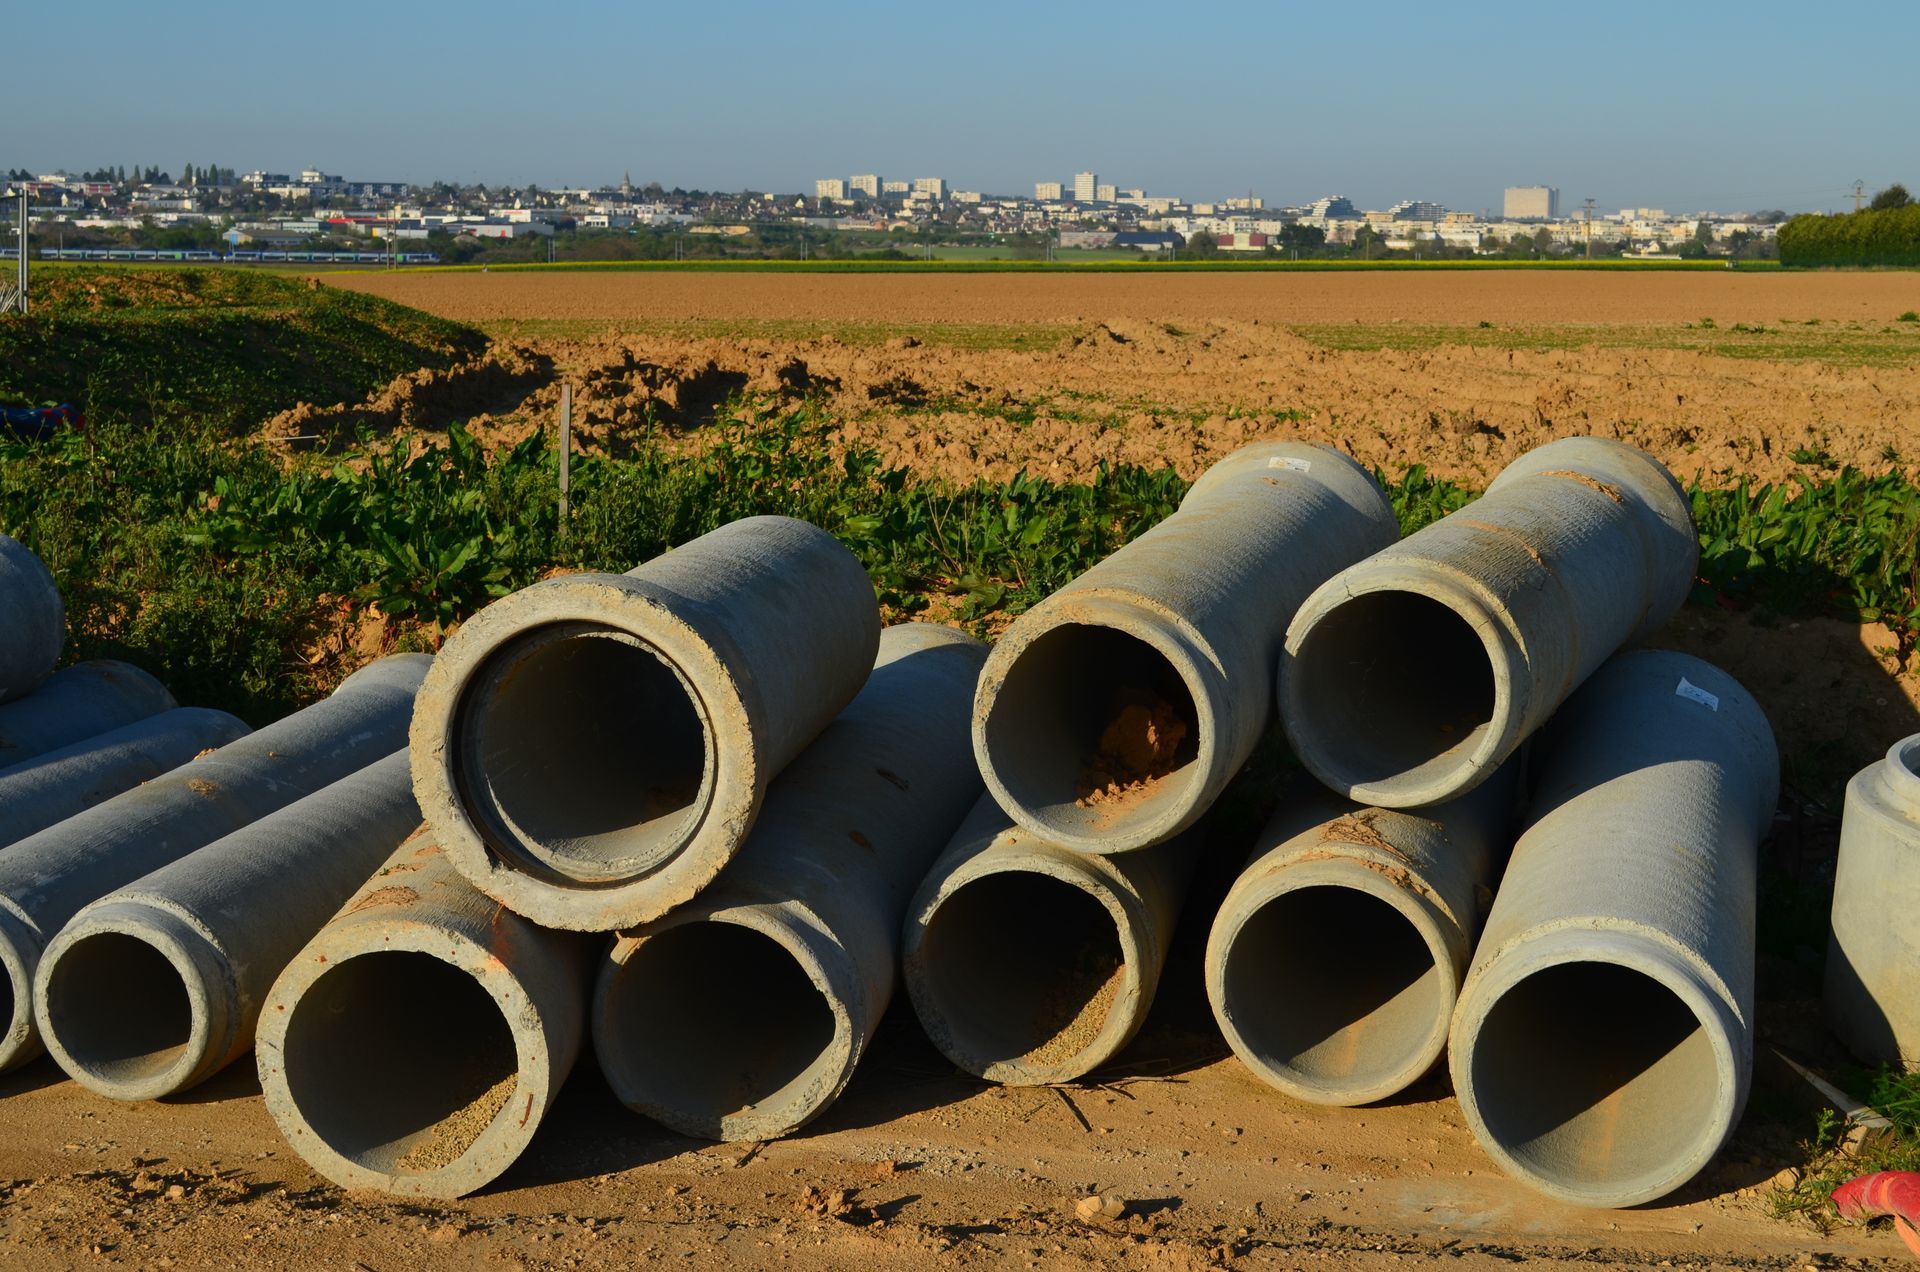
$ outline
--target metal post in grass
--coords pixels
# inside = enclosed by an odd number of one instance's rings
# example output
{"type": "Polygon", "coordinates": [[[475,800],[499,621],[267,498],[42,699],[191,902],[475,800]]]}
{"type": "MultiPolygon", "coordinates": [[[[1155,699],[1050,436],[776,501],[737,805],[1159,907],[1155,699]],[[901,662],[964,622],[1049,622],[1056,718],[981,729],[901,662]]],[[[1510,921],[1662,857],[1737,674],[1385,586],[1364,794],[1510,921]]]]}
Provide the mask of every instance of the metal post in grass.
{"type": "Polygon", "coordinates": [[[565,533],[570,514],[571,415],[571,385],[562,383],[561,390],[558,427],[559,435],[559,511],[560,533],[565,533]]]}

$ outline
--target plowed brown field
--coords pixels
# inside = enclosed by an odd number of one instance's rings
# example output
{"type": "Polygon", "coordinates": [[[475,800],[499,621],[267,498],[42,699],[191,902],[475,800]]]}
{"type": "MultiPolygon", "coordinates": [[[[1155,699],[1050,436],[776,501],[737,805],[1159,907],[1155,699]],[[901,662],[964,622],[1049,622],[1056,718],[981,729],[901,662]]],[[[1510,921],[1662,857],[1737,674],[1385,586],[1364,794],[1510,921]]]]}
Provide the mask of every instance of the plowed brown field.
{"type": "Polygon", "coordinates": [[[753,318],[826,322],[1052,324],[1124,319],[1171,321],[1241,320],[1286,323],[1364,322],[1581,324],[1586,323],[1680,323],[1710,317],[1723,324],[1888,319],[1920,304],[1920,273],[1600,272],[1533,270],[1190,273],[871,274],[556,270],[541,271],[340,275],[327,281],[465,321],[523,318],[657,320],[753,318]]]}
{"type": "Polygon", "coordinates": [[[606,440],[649,417],[697,425],[700,408],[742,388],[825,394],[846,443],[877,447],[888,461],[931,476],[1003,478],[1018,469],[1065,479],[1085,478],[1101,461],[1172,465],[1189,477],[1226,452],[1255,438],[1283,436],[1329,442],[1392,472],[1419,461],[1440,475],[1481,485],[1514,456],[1556,436],[1593,433],[1635,441],[1686,477],[1782,479],[1808,464],[1843,463],[1882,472],[1920,455],[1920,324],[1898,316],[1920,306],[1920,274],[1573,273],[1569,272],[1083,275],[910,275],[592,273],[588,272],[342,275],[333,282],[491,326],[552,363],[545,385],[466,408],[512,436],[545,419],[561,378],[574,383],[590,436],[606,440]]]}

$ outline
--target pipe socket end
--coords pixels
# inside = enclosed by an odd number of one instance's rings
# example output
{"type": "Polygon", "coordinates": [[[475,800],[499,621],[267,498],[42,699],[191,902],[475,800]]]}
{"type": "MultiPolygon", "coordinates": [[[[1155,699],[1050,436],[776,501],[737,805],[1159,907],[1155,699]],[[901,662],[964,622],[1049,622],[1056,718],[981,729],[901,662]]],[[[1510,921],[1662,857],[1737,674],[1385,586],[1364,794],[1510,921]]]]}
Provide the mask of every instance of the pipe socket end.
{"type": "Polygon", "coordinates": [[[647,922],[695,895],[737,851],[756,810],[765,774],[743,687],[719,649],[626,576],[578,575],[538,583],[483,610],[449,641],[422,688],[409,743],[422,812],[460,872],[489,896],[546,927],[603,931],[647,922]]]}
{"type": "Polygon", "coordinates": [[[42,958],[35,978],[35,1007],[46,1047],[63,1070],[88,1090],[109,1098],[132,1101],[158,1099],[194,1085],[229,1058],[238,1026],[237,992],[228,962],[204,931],[176,913],[133,901],[116,901],[85,911],[59,932],[42,958]]]}

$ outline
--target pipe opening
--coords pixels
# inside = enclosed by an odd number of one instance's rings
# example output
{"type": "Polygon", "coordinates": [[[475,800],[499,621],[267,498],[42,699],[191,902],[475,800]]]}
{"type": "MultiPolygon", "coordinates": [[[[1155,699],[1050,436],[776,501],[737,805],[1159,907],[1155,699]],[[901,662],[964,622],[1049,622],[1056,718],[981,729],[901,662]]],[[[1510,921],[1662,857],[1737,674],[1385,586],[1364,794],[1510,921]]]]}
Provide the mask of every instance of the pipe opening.
{"type": "Polygon", "coordinates": [[[1906,739],[1895,746],[1893,753],[1897,763],[1909,775],[1920,780],[1920,734],[1906,739]]]}
{"type": "Polygon", "coordinates": [[[1453,1001],[1431,947],[1407,916],[1384,900],[1356,888],[1319,885],[1288,890],[1265,903],[1238,928],[1228,953],[1223,980],[1224,1012],[1258,1063],[1289,1074],[1304,1085],[1339,1091],[1363,1091],[1400,1078],[1444,1032],[1453,1001]]]}
{"type": "Polygon", "coordinates": [[[46,989],[47,1030],[76,1065],[106,1082],[131,1082],[164,1074],[180,1062],[191,1039],[194,1013],[187,988],[179,971],[161,950],[130,933],[102,932],[75,941],[62,952],[49,971],[46,989]]]}
{"type": "Polygon", "coordinates": [[[1519,980],[1492,1004],[1473,1044],[1470,1075],[1478,1112],[1492,1138],[1522,1166],[1558,1186],[1572,1190],[1616,1187],[1650,1176],[1662,1176],[1688,1161],[1703,1140],[1714,1135],[1723,1082],[1708,1033],[1694,1012],[1670,989],[1645,973],[1613,963],[1576,962],[1552,966],[1519,980]]]}
{"type": "Polygon", "coordinates": [[[1127,967],[1113,916],[1095,896],[1055,877],[1026,871],[1004,871],[971,880],[948,895],[930,917],[921,936],[919,953],[932,1015],[941,1022],[962,1065],[976,1072],[1001,1063],[1060,1067],[1090,1048],[1104,1030],[1125,986],[1127,967]]]}
{"type": "Polygon", "coordinates": [[[827,1000],[791,952],[766,934],[734,923],[703,921],[668,928],[639,942],[607,985],[597,1024],[610,1033],[602,1051],[618,1069],[622,1092],[653,1108],[681,1112],[703,1126],[755,1110],[774,1116],[805,1118],[810,1100],[833,1090],[836,1017],[827,1000]]]}
{"type": "Polygon", "coordinates": [[[285,1083],[301,1118],[330,1149],[362,1168],[393,1175],[424,1175],[449,1167],[471,1150],[516,1091],[519,1067],[515,1038],[498,1004],[472,975],[431,955],[412,951],[380,951],[347,958],[319,976],[301,997],[287,1022],[283,1048],[285,1083]]]}
{"type": "Polygon", "coordinates": [[[524,864],[527,857],[557,874],[584,882],[620,880],[644,873],[675,852],[699,822],[713,765],[703,710],[679,672],[649,647],[624,632],[581,622],[534,630],[495,652],[464,696],[458,761],[463,800],[497,851],[524,864]]]}
{"type": "Polygon", "coordinates": [[[995,775],[1014,800],[1048,826],[1076,834],[1106,834],[1186,796],[1198,773],[1200,720],[1192,695],[1167,657],[1139,638],[1109,627],[1078,623],[1058,625],[1037,637],[1012,661],[985,723],[986,744],[995,775]]]}
{"type": "Polygon", "coordinates": [[[1431,598],[1410,592],[1383,591],[1362,594],[1338,605],[1309,628],[1288,670],[1294,735],[1309,742],[1319,761],[1345,785],[1375,785],[1395,779],[1412,782],[1446,773],[1470,756],[1491,723],[1496,704],[1495,675],[1485,646],[1474,628],[1454,610],[1431,598]]]}

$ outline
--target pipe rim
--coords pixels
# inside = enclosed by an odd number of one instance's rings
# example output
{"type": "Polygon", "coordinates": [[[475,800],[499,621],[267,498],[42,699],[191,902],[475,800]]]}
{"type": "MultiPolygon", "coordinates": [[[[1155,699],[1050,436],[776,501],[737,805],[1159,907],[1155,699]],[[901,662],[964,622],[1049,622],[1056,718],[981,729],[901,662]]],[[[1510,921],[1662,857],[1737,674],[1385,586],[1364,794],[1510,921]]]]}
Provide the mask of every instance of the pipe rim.
{"type": "Polygon", "coordinates": [[[1448,941],[1444,925],[1452,921],[1428,899],[1394,884],[1356,855],[1304,862],[1297,860],[1279,863],[1269,872],[1256,865],[1228,892],[1211,930],[1205,955],[1206,987],[1213,1014],[1234,1053],[1262,1080],[1287,1094],[1310,1103],[1348,1107],[1372,1103],[1398,1094],[1430,1071],[1445,1052],[1459,993],[1461,963],[1459,956],[1467,938],[1458,933],[1459,948],[1448,941]],[[1234,945],[1249,922],[1271,904],[1295,892],[1330,888],[1359,892],[1387,905],[1416,932],[1432,958],[1440,1001],[1432,1022],[1416,1048],[1408,1049],[1397,1064],[1369,1084],[1318,1081],[1290,1066],[1271,1064],[1254,1049],[1235,1022],[1227,990],[1228,968],[1234,945]]]}
{"type": "Polygon", "coordinates": [[[1483,1149],[1509,1175],[1556,1199],[1589,1207],[1624,1208],[1653,1201],[1681,1187],[1705,1168],[1731,1135],[1745,1102],[1750,1069],[1733,1036],[1742,1029],[1735,1013],[1702,973],[1653,934],[1626,927],[1556,928],[1512,940],[1470,977],[1456,1010],[1449,1050],[1450,1077],[1467,1123],[1483,1149]],[[1642,975],[1673,994],[1696,1019],[1711,1051],[1717,1072],[1732,1073],[1734,1081],[1717,1083],[1712,1106],[1686,1151],[1665,1167],[1630,1178],[1582,1185],[1533,1168],[1494,1135],[1484,1116],[1474,1075],[1474,1047],[1487,1020],[1505,995],[1539,973],[1584,963],[1612,966],[1642,975]]]}
{"type": "MultiPolygon", "coordinates": [[[[972,720],[973,749],[985,784],[1003,810],[1026,830],[1058,846],[1085,853],[1104,854],[1134,850],[1167,841],[1199,820],[1222,784],[1222,722],[1213,706],[1220,679],[1198,636],[1172,615],[1133,595],[1091,591],[1058,593],[1021,618],[991,649],[977,685],[972,720]],[[1162,658],[1184,686],[1195,713],[1196,753],[1173,790],[1165,790],[1169,774],[1159,780],[1164,789],[1132,810],[1088,810],[1088,815],[1066,819],[1054,817],[1015,794],[995,760],[994,719],[1002,688],[1022,656],[1043,638],[1071,627],[1111,632],[1143,645],[1162,658]]],[[[1071,796],[1057,807],[1075,804],[1071,796]]]]}
{"type": "Polygon", "coordinates": [[[289,1144],[313,1169],[344,1188],[377,1190],[397,1195],[452,1200],[483,1188],[511,1168],[533,1139],[553,1098],[553,1060],[536,1004],[508,963],[455,927],[376,918],[326,928],[279,977],[263,1005],[256,1040],[257,1063],[267,1110],[289,1144]],[[303,996],[322,979],[361,957],[395,953],[419,954],[433,958],[474,980],[499,1010],[515,1045],[514,1092],[460,1155],[444,1165],[422,1171],[380,1171],[341,1154],[309,1125],[288,1079],[284,1050],[288,1030],[303,996]]]}
{"type": "Polygon", "coordinates": [[[31,926],[14,914],[0,897],[0,975],[4,975],[10,1008],[4,1019],[4,1032],[0,1032],[0,1073],[38,1056],[43,1049],[33,1011],[33,973],[43,951],[40,939],[31,926]]]}
{"type": "Polygon", "coordinates": [[[1524,683],[1525,648],[1484,585],[1447,565],[1419,558],[1400,560],[1385,554],[1360,564],[1322,586],[1302,606],[1291,623],[1280,659],[1278,694],[1281,721],[1293,753],[1324,785],[1360,804],[1392,809],[1425,807],[1458,798],[1487,779],[1516,748],[1522,736],[1526,704],[1515,690],[1524,683]],[[1307,736],[1312,713],[1307,704],[1311,668],[1303,669],[1303,654],[1322,622],[1355,600],[1389,594],[1408,596],[1432,602],[1451,612],[1477,637],[1487,659],[1494,694],[1486,722],[1474,730],[1479,740],[1463,754],[1458,746],[1387,778],[1368,778],[1354,766],[1326,753],[1319,739],[1350,730],[1350,721],[1338,721],[1307,736]]]}
{"type": "Polygon", "coordinates": [[[780,1138],[798,1131],[829,1108],[846,1089],[864,1052],[864,1043],[874,1024],[842,947],[792,914],[761,905],[685,907],[639,931],[619,933],[600,964],[591,1005],[591,1035],[603,1076],[623,1105],[682,1134],[724,1142],[780,1138]],[[630,1080],[632,1053],[609,1018],[620,1009],[627,969],[650,940],[698,924],[736,927],[766,938],[792,959],[824,1003],[832,1022],[832,1035],[813,1061],[775,1093],[744,1111],[710,1114],[664,1103],[630,1080]]]}
{"type": "Polygon", "coordinates": [[[980,1078],[1005,1085],[1043,1085],[1074,1080],[1105,1065],[1129,1043],[1143,1023],[1158,977],[1162,952],[1150,945],[1148,916],[1126,882],[1104,858],[1077,853],[1045,844],[1034,844],[1022,853],[991,852],[973,856],[946,871],[937,866],[909,911],[902,951],[903,976],[912,1004],[930,1039],[956,1066],[980,1078]],[[997,876],[1034,874],[1077,889],[1093,899],[1112,920],[1122,963],[1122,982],[1099,1029],[1083,1049],[1051,1063],[1029,1061],[1026,1056],[1003,1059],[984,1058],[962,1044],[949,1023],[956,1015],[947,1011],[930,972],[926,940],[939,909],[969,885],[997,876]]]}
{"type": "Polygon", "coordinates": [[[145,905],[124,902],[105,905],[70,922],[48,946],[35,974],[35,1006],[44,1044],[61,1068],[79,1084],[104,1097],[128,1101],[152,1100],[184,1090],[208,1075],[203,1068],[232,1041],[231,986],[225,979],[226,963],[211,954],[209,938],[176,915],[145,905]],[[62,1014],[53,995],[63,958],[89,941],[105,937],[117,937],[142,943],[161,955],[179,978],[189,1012],[189,1035],[172,1062],[125,1078],[113,1076],[74,1055],[56,1024],[62,1014]],[[194,994],[195,981],[204,981],[218,996],[194,994]]]}
{"type": "Polygon", "coordinates": [[[575,931],[606,931],[642,925],[690,899],[737,853],[753,821],[766,777],[743,686],[705,638],[626,575],[584,574],[550,579],[496,601],[465,623],[435,660],[419,692],[408,741],[415,787],[423,816],[458,872],[489,897],[542,926],[575,931]],[[707,756],[699,810],[652,867],[626,877],[587,883],[521,868],[522,856],[500,852],[468,805],[463,786],[462,737],[468,695],[483,685],[492,657],[530,632],[572,624],[630,638],[670,669],[699,714],[707,756]]]}
{"type": "Polygon", "coordinates": [[[1920,732],[1892,743],[1885,757],[1883,767],[1883,778],[1895,799],[1908,808],[1920,811],[1920,732]]]}

